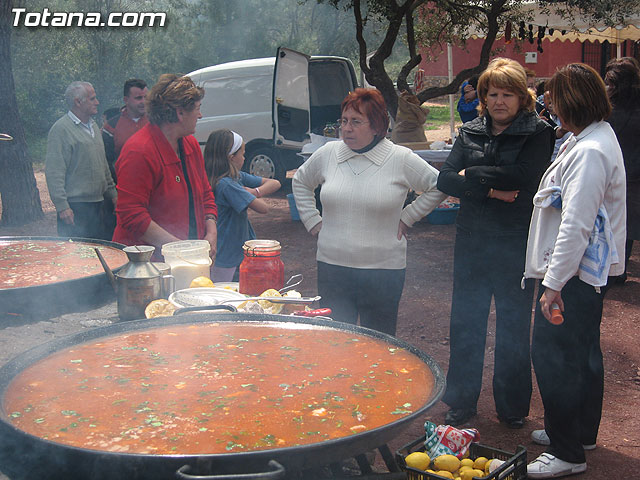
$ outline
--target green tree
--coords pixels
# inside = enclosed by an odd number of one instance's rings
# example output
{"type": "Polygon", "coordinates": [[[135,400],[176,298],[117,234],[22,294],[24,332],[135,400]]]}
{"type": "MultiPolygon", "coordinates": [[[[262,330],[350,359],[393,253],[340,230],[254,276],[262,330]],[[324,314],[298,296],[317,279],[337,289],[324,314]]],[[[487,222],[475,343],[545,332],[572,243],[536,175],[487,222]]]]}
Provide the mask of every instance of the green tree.
{"type": "MultiPolygon", "coordinates": [[[[397,110],[397,98],[394,83],[387,70],[385,63],[389,58],[397,41],[402,39],[406,44],[408,51],[396,80],[400,89],[407,89],[407,76],[421,61],[421,56],[418,52],[418,42],[423,47],[447,43],[463,44],[470,31],[482,32],[484,39],[477,66],[459,71],[450,84],[442,87],[429,87],[418,94],[420,100],[424,101],[447,94],[457,93],[462,82],[470,76],[484,70],[489,62],[495,40],[508,20],[515,22],[526,17],[519,9],[525,2],[520,0],[315,0],[327,3],[338,9],[351,10],[355,19],[355,35],[359,48],[359,64],[368,82],[381,91],[393,116],[397,110]],[[365,26],[372,20],[385,25],[383,39],[373,49],[364,37],[365,26]]],[[[540,2],[544,7],[569,14],[569,7],[576,7],[587,16],[614,25],[622,19],[638,10],[639,0],[621,0],[617,2],[603,2],[599,0],[571,0],[563,3],[551,0],[547,2],[540,2]]]]}

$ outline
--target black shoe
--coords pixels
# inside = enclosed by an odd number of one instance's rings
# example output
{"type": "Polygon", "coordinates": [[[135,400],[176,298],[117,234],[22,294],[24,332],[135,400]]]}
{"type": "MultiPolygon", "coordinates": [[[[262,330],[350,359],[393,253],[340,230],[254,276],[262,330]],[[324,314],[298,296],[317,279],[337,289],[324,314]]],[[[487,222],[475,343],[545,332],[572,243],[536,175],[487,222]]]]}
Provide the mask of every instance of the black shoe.
{"type": "Polygon", "coordinates": [[[523,428],[524,424],[524,418],[522,417],[514,417],[516,416],[505,417],[497,416],[500,421],[508,426],[508,428],[515,429],[519,429],[523,428]]]}
{"type": "Polygon", "coordinates": [[[626,270],[624,273],[618,276],[614,277],[614,283],[617,285],[622,285],[626,282],[627,278],[627,275],[626,270]]]}
{"type": "Polygon", "coordinates": [[[451,408],[445,415],[445,423],[451,426],[458,426],[463,424],[469,421],[473,417],[477,414],[476,408],[467,408],[457,409],[451,408]]]}

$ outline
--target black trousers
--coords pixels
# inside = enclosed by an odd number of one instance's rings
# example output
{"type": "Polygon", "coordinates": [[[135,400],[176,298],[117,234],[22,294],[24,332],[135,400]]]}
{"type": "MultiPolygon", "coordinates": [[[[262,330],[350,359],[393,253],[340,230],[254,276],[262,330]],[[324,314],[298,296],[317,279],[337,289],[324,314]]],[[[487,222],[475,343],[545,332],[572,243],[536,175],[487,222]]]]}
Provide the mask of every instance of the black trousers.
{"type": "Polygon", "coordinates": [[[396,330],[399,303],[402,293],[405,277],[405,269],[361,269],[333,265],[318,261],[318,268],[317,280],[318,286],[318,292],[322,297],[320,302],[323,307],[332,308],[332,319],[346,323],[357,324],[359,316],[361,326],[394,335],[396,330]]]}
{"type": "Polygon", "coordinates": [[[447,387],[443,401],[453,408],[475,408],[481,391],[488,318],[492,296],[496,307],[495,361],[493,376],[493,392],[497,414],[501,417],[524,417],[528,416],[532,389],[532,380],[530,354],[530,331],[534,285],[534,281],[528,280],[522,290],[521,283],[525,261],[527,233],[499,237],[473,234],[459,229],[456,236],[454,255],[454,279],[450,329],[450,356],[447,377],[447,387]]]}
{"type": "Polygon", "coordinates": [[[104,220],[103,202],[68,202],[74,214],[74,224],[66,224],[61,220],[59,214],[57,217],[57,232],[59,237],[76,237],[111,240],[111,238],[106,238],[107,236],[104,225],[104,220]]]}
{"type": "MultiPolygon", "coordinates": [[[[601,417],[604,386],[603,356],[600,347],[600,327],[603,304],[606,288],[601,286],[601,293],[574,276],[562,289],[562,297],[564,304],[564,322],[560,325],[554,325],[547,321],[541,313],[538,304],[536,308],[532,348],[532,358],[538,384],[544,407],[544,417],[545,429],[551,441],[548,452],[565,461],[576,463],[586,462],[583,445],[595,444],[601,417]]],[[[545,291],[541,285],[540,294],[545,291]]]]}

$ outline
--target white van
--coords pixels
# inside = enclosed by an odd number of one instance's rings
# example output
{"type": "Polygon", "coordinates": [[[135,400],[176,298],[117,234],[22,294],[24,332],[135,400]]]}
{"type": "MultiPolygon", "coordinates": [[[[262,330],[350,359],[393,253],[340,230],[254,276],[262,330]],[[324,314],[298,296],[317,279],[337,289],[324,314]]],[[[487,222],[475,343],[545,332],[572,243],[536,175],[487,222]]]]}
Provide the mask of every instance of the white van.
{"type": "Polygon", "coordinates": [[[284,180],[287,171],[298,167],[303,160],[297,154],[305,143],[310,142],[310,133],[322,134],[326,124],[335,122],[341,114],[340,105],[345,96],[358,86],[354,66],[349,59],[335,56],[310,56],[281,47],[277,52],[276,57],[238,61],[203,68],[188,74],[197,85],[203,87],[206,93],[201,106],[202,117],[197,123],[195,136],[203,147],[210,133],[216,129],[227,128],[242,135],[246,143],[244,170],[259,176],[284,180]]]}

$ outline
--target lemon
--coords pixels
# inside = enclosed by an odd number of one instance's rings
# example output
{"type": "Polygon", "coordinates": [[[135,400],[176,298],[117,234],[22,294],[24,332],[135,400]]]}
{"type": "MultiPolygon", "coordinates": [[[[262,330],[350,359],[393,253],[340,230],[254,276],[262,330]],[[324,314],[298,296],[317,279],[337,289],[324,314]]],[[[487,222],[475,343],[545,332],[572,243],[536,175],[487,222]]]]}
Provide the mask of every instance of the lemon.
{"type": "Polygon", "coordinates": [[[475,477],[481,478],[484,476],[484,472],[476,469],[468,469],[470,470],[465,470],[461,475],[461,480],[471,480],[475,477]]]}
{"type": "Polygon", "coordinates": [[[211,279],[205,276],[198,276],[191,281],[189,288],[208,287],[214,287],[214,284],[211,279]]]}
{"type": "Polygon", "coordinates": [[[485,466],[488,460],[486,457],[481,456],[476,458],[473,464],[474,469],[482,470],[484,473],[485,466]]]}
{"type": "Polygon", "coordinates": [[[428,468],[431,462],[429,455],[424,452],[413,452],[406,457],[405,460],[406,465],[409,467],[424,471],[428,468]]]}
{"type": "Polygon", "coordinates": [[[487,475],[490,473],[490,466],[494,459],[489,459],[485,464],[484,471],[486,476],[487,475]]]}
{"type": "Polygon", "coordinates": [[[438,470],[435,474],[445,478],[453,480],[454,479],[454,475],[449,471],[445,470],[438,470]]]}
{"type": "Polygon", "coordinates": [[[472,470],[473,468],[472,466],[466,465],[461,465],[461,466],[458,471],[461,475],[464,471],[468,470],[472,470]]]}
{"type": "Polygon", "coordinates": [[[152,301],[146,306],[145,311],[145,315],[148,319],[157,317],[166,316],[172,316],[177,307],[167,300],[165,299],[158,299],[152,301]]]}
{"type": "Polygon", "coordinates": [[[461,468],[464,466],[473,467],[473,465],[474,461],[472,459],[468,458],[463,458],[460,462],[461,468]]]}
{"type": "Polygon", "coordinates": [[[434,465],[437,470],[444,470],[450,472],[454,472],[458,470],[460,466],[460,460],[453,455],[447,454],[443,454],[445,455],[440,455],[434,459],[434,465]]]}
{"type": "MultiPolygon", "coordinates": [[[[283,310],[284,304],[278,303],[273,303],[269,301],[265,300],[259,300],[258,303],[264,311],[264,313],[273,314],[279,314],[283,310]]],[[[280,297],[282,296],[277,290],[273,289],[268,289],[261,294],[260,297],[280,297]]]]}

